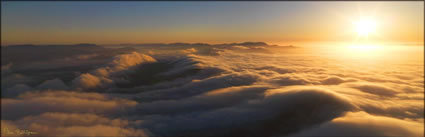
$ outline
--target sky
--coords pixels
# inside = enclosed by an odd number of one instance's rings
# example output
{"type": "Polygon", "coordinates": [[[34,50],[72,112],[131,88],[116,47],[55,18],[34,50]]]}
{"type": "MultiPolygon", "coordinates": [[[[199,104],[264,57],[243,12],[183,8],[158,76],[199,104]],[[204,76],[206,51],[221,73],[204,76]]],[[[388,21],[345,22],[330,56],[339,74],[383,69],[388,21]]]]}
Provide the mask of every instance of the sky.
{"type": "Polygon", "coordinates": [[[84,43],[107,44],[138,43],[160,43],[187,42],[220,43],[250,41],[262,41],[271,43],[316,41],[352,41],[357,39],[352,22],[371,15],[377,23],[376,35],[367,37],[368,41],[391,42],[415,42],[424,43],[424,2],[308,2],[216,2],[212,1],[204,2],[88,2],[73,1],[75,2],[1,2],[1,45],[16,44],[67,44],[84,43]]]}

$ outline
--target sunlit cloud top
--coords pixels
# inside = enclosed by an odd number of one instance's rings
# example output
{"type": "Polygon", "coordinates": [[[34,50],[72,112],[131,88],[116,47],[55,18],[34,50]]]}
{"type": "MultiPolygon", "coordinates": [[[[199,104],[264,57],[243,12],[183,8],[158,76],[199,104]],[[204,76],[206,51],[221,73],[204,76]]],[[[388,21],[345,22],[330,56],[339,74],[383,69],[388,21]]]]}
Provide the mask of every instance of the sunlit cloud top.
{"type": "Polygon", "coordinates": [[[1,44],[60,44],[83,43],[110,44],[126,43],[187,42],[202,42],[215,43],[249,41],[264,41],[274,43],[293,41],[352,41],[358,39],[360,34],[371,31],[367,25],[357,29],[353,22],[360,21],[366,17],[372,17],[377,26],[373,28],[374,35],[368,34],[367,40],[385,42],[423,42],[424,32],[424,2],[2,2],[1,9],[1,44]]]}

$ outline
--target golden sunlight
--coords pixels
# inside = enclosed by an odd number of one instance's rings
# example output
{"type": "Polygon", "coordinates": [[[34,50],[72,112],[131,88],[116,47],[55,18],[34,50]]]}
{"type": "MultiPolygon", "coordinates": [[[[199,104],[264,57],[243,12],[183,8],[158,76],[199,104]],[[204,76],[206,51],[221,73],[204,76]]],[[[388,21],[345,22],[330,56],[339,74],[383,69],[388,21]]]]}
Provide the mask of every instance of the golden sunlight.
{"type": "Polygon", "coordinates": [[[342,46],[333,47],[334,54],[339,58],[343,57],[341,58],[348,59],[346,58],[355,59],[363,59],[367,58],[368,60],[372,59],[372,60],[380,58],[387,55],[388,50],[392,49],[392,46],[384,46],[377,43],[347,43],[345,44],[340,45],[342,46]]]}
{"type": "Polygon", "coordinates": [[[354,23],[356,31],[358,35],[358,36],[362,37],[366,37],[371,33],[375,33],[377,25],[376,21],[370,18],[366,19],[362,19],[355,22],[354,23]]]}
{"type": "Polygon", "coordinates": [[[347,46],[344,53],[345,56],[351,56],[357,58],[366,58],[370,59],[375,58],[380,56],[384,56],[384,55],[383,51],[387,49],[382,46],[377,44],[351,44],[347,46]]]}
{"type": "Polygon", "coordinates": [[[354,45],[348,45],[348,49],[352,51],[363,52],[372,52],[380,48],[379,47],[378,45],[368,44],[356,45],[352,44],[354,45]]]}

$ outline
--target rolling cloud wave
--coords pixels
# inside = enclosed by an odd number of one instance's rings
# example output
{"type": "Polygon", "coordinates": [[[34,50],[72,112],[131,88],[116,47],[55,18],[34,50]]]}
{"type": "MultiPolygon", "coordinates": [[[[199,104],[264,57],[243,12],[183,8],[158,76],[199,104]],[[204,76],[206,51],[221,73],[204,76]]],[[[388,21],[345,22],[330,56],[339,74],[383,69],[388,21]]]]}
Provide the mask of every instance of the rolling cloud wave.
{"type": "MultiPolygon", "coordinates": [[[[406,62],[412,64],[399,66],[401,62],[396,62],[385,69],[379,66],[373,67],[360,65],[347,61],[341,61],[323,56],[299,54],[284,54],[277,51],[297,53],[304,49],[285,46],[273,46],[265,44],[238,43],[223,45],[181,44],[169,45],[158,48],[141,45],[135,49],[121,48],[122,52],[88,53],[71,57],[62,57],[69,62],[77,62],[82,59],[86,63],[70,63],[66,65],[57,62],[62,58],[35,61],[41,64],[48,64],[52,67],[42,68],[28,67],[33,64],[13,60],[7,64],[2,64],[2,69],[7,70],[2,76],[2,125],[11,129],[26,129],[37,132],[41,135],[88,136],[222,136],[317,136],[365,135],[388,136],[423,136],[423,109],[423,68],[423,62],[418,61],[406,62]],[[53,68],[60,68],[60,71],[53,71],[53,68]]],[[[90,47],[94,50],[108,50],[100,47],[90,47]]]]}

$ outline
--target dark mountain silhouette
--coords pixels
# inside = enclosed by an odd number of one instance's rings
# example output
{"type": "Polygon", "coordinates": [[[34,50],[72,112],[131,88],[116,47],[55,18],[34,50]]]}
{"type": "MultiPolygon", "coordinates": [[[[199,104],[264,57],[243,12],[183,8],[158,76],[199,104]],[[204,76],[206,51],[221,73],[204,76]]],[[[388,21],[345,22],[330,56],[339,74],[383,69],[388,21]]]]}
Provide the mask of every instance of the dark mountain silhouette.
{"type": "MultiPolygon", "coordinates": [[[[119,44],[119,46],[135,46],[154,47],[160,46],[165,47],[171,47],[169,46],[178,47],[185,47],[194,46],[198,47],[209,46],[214,46],[218,47],[223,46],[223,47],[228,46],[235,46],[235,45],[251,47],[266,46],[280,46],[278,45],[270,45],[264,42],[250,42],[232,43],[215,44],[199,43],[189,43],[178,42],[174,43],[152,43],[134,44],[119,44]]],[[[291,44],[290,47],[293,47],[291,44]]],[[[111,45],[109,46],[113,46],[115,45],[111,45]]],[[[282,46],[280,47],[284,47],[286,46],[282,46]]]]}

